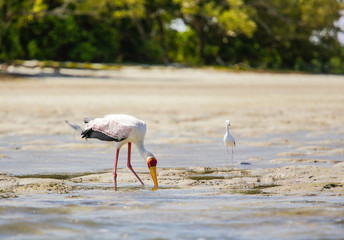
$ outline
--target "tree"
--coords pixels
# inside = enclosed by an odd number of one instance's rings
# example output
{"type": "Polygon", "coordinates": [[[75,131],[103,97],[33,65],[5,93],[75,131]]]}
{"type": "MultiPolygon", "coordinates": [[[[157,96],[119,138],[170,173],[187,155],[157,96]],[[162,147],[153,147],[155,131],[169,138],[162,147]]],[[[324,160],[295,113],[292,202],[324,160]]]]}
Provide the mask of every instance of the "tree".
{"type": "Polygon", "coordinates": [[[10,61],[14,59],[31,59],[68,61],[125,62],[156,64],[175,62],[190,65],[235,65],[266,69],[291,69],[316,72],[343,72],[344,50],[336,38],[339,27],[333,23],[339,18],[339,12],[344,6],[336,0],[165,0],[12,0],[0,0],[0,61],[10,61]],[[182,22],[187,28],[181,33],[172,27],[171,22],[182,22]]]}
{"type": "Polygon", "coordinates": [[[106,18],[111,20],[113,27],[117,29],[120,33],[121,39],[120,38],[121,46],[120,50],[123,59],[128,61],[162,63],[160,62],[168,63],[169,61],[168,51],[165,38],[166,27],[165,27],[172,18],[171,16],[174,6],[171,1],[157,0],[148,1],[142,0],[100,0],[96,2],[91,0],[87,0],[81,4],[81,8],[78,9],[86,8],[97,9],[97,15],[102,19],[106,18]]]}
{"type": "Polygon", "coordinates": [[[219,39],[221,41],[227,37],[235,37],[242,34],[251,38],[256,28],[256,23],[252,21],[251,16],[253,12],[251,8],[245,6],[242,0],[215,0],[217,1],[209,0],[172,0],[176,3],[179,4],[180,10],[179,16],[183,19],[183,21],[195,31],[199,39],[200,44],[199,47],[199,54],[202,60],[206,63],[211,62],[218,54],[218,42],[214,44],[210,43],[215,39],[219,39]]]}
{"type": "Polygon", "coordinates": [[[0,2],[0,8],[2,13],[0,23],[3,27],[0,31],[0,59],[7,61],[14,59],[28,59],[51,60],[65,61],[69,60],[76,61],[91,61],[112,62],[117,60],[118,40],[116,30],[110,27],[108,23],[100,23],[94,11],[81,8],[78,0],[25,0],[23,1],[6,1],[0,2]]]}
{"type": "Polygon", "coordinates": [[[325,71],[325,65],[321,64],[327,62],[331,55],[335,54],[335,49],[338,49],[338,42],[336,38],[336,32],[339,30],[334,26],[334,22],[339,18],[339,12],[340,6],[337,0],[310,0],[304,1],[294,0],[290,1],[278,0],[247,0],[246,4],[252,7],[256,10],[253,18],[257,24],[257,29],[251,42],[245,41],[249,45],[256,45],[256,61],[265,56],[267,67],[270,67],[277,62],[279,63],[276,67],[294,68],[298,70],[309,70],[320,62],[320,67],[319,71],[325,71]]]}

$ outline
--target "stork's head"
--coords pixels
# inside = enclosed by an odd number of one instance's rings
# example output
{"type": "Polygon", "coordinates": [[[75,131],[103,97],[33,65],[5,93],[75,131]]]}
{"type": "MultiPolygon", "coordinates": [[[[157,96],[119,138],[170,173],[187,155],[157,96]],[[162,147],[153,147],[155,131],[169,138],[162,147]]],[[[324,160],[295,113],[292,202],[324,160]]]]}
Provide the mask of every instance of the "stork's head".
{"type": "Polygon", "coordinates": [[[231,125],[230,124],[230,120],[226,120],[225,123],[226,126],[230,127],[231,125]]]}
{"type": "Polygon", "coordinates": [[[151,175],[154,183],[154,188],[151,190],[157,190],[158,186],[157,176],[156,169],[157,161],[155,157],[153,156],[149,156],[147,159],[147,163],[148,167],[150,170],[151,175]]]}

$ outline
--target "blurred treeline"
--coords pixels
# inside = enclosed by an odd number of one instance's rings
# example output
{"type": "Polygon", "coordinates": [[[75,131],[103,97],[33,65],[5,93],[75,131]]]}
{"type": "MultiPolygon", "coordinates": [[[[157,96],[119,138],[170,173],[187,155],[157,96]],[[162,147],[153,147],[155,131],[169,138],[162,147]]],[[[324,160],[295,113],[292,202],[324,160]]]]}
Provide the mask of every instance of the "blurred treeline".
{"type": "Polygon", "coordinates": [[[343,4],[338,0],[0,0],[0,61],[7,62],[17,59],[30,59],[64,61],[118,63],[131,63],[162,64],[177,63],[190,66],[213,65],[263,69],[284,69],[313,72],[336,73],[344,73],[344,47],[338,42],[337,35],[339,29],[337,24],[343,4]]]}

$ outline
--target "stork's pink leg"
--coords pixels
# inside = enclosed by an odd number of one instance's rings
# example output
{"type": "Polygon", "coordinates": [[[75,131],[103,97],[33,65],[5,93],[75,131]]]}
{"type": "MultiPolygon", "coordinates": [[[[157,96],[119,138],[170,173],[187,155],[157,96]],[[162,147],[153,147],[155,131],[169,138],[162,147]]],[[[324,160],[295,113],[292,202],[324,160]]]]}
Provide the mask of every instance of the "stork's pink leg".
{"type": "Polygon", "coordinates": [[[143,186],[144,184],[140,178],[139,177],[134,170],[131,165],[131,142],[129,142],[128,145],[128,159],[127,166],[134,174],[140,182],[143,186]]]}
{"type": "Polygon", "coordinates": [[[117,175],[116,170],[117,172],[117,166],[119,155],[119,149],[117,149],[116,156],[116,158],[113,172],[114,178],[114,190],[117,191],[117,175]]]}

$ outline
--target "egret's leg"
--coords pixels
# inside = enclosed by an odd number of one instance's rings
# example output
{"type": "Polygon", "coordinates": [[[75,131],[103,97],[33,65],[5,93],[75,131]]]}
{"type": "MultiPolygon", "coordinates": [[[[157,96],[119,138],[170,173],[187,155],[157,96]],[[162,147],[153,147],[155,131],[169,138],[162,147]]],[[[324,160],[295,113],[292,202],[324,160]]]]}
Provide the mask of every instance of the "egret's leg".
{"type": "Polygon", "coordinates": [[[114,178],[114,190],[117,191],[117,175],[116,170],[117,172],[117,166],[119,155],[119,149],[117,149],[116,156],[116,158],[113,172],[114,178]]]}
{"type": "Polygon", "coordinates": [[[140,178],[139,177],[134,170],[131,165],[131,142],[129,142],[128,145],[128,159],[127,166],[134,174],[140,182],[143,186],[144,184],[140,178]]]}
{"type": "Polygon", "coordinates": [[[234,167],[233,157],[234,151],[234,146],[232,146],[232,152],[231,157],[232,167],[234,167]]]}
{"type": "Polygon", "coordinates": [[[229,170],[229,151],[228,146],[226,146],[227,152],[227,167],[229,170]]]}

